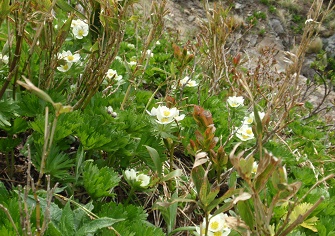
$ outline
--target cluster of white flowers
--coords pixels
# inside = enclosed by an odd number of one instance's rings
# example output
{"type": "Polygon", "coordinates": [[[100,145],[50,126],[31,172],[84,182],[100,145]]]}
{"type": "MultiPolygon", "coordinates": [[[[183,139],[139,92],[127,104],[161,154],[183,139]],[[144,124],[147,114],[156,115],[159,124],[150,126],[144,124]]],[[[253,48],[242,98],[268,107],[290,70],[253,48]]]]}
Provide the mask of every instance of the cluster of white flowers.
{"type": "Polygon", "coordinates": [[[113,117],[117,117],[117,113],[113,110],[112,106],[110,106],[106,107],[107,114],[108,113],[113,117]]]}
{"type": "Polygon", "coordinates": [[[185,85],[187,87],[195,87],[199,84],[194,80],[191,80],[189,76],[186,76],[186,77],[179,81],[179,86],[183,86],[185,85]]]}
{"type": "Polygon", "coordinates": [[[2,55],[0,52],[0,62],[1,60],[4,64],[8,64],[9,60],[9,57],[6,55],[2,55]]]}
{"type": "Polygon", "coordinates": [[[80,39],[87,36],[89,31],[89,27],[88,24],[83,21],[79,19],[75,20],[74,19],[71,23],[72,32],[75,37],[75,38],[80,39]]]}
{"type": "MultiPolygon", "coordinates": [[[[239,138],[243,141],[246,141],[254,138],[254,135],[252,129],[250,125],[253,124],[255,119],[254,112],[253,112],[248,115],[249,116],[244,117],[243,123],[241,127],[237,128],[236,135],[239,138]]],[[[265,115],[265,113],[263,112],[258,112],[260,119],[262,120],[265,115]]]]}
{"type": "Polygon", "coordinates": [[[134,44],[128,43],[127,46],[129,49],[135,49],[135,45],[134,44]]]}
{"type": "MultiPolygon", "coordinates": [[[[215,216],[209,215],[209,222],[207,235],[210,236],[226,236],[230,234],[231,230],[228,226],[226,222],[226,217],[227,219],[228,215],[223,213],[221,213],[215,216]]],[[[201,235],[205,235],[206,233],[206,221],[204,217],[203,223],[202,221],[201,227],[197,227],[196,230],[196,235],[200,236],[201,235]]]]}
{"type": "Polygon", "coordinates": [[[117,81],[117,85],[119,85],[123,83],[124,81],[123,82],[123,77],[122,75],[118,75],[117,71],[112,69],[109,69],[106,74],[106,77],[109,79],[115,79],[117,81]]]}
{"type": "Polygon", "coordinates": [[[236,108],[240,106],[243,106],[244,104],[244,98],[241,96],[232,96],[228,98],[227,101],[230,106],[234,108],[236,108]]]}
{"type": "MultiPolygon", "coordinates": [[[[236,136],[243,141],[245,141],[250,140],[254,138],[254,134],[252,130],[251,124],[254,123],[255,118],[254,111],[247,116],[245,117],[244,118],[242,122],[242,126],[235,129],[236,131],[236,136]]],[[[232,97],[228,97],[227,101],[230,107],[235,108],[239,107],[244,105],[244,98],[241,96],[230,96],[232,97]]],[[[260,119],[262,120],[265,115],[265,113],[263,112],[258,112],[260,119]]]]}
{"type": "Polygon", "coordinates": [[[68,50],[69,51],[63,51],[63,52],[58,54],[58,58],[59,60],[63,60],[66,62],[64,63],[58,67],[57,68],[59,71],[64,72],[68,71],[72,66],[72,65],[80,60],[80,55],[78,53],[72,54],[72,52],[68,50]]]}
{"type": "Polygon", "coordinates": [[[154,55],[151,50],[147,50],[146,52],[146,56],[149,57],[153,57],[154,55]]]}
{"type": "Polygon", "coordinates": [[[139,182],[141,187],[145,188],[146,187],[149,185],[150,181],[150,177],[147,175],[142,173],[138,174],[138,172],[133,169],[129,169],[124,172],[125,176],[125,177],[128,181],[132,181],[139,182]]]}
{"type": "Polygon", "coordinates": [[[236,129],[236,136],[243,141],[245,141],[250,140],[254,138],[254,134],[252,130],[251,126],[247,125],[242,125],[241,127],[237,128],[236,129]]]}
{"type": "Polygon", "coordinates": [[[160,106],[160,104],[157,108],[153,107],[150,112],[148,110],[147,113],[152,116],[156,116],[157,120],[156,119],[157,123],[162,124],[168,124],[174,121],[174,120],[178,121],[183,120],[185,116],[184,114],[180,115],[179,114],[179,110],[176,108],[175,107],[171,108],[171,109],[165,106],[160,106]]]}

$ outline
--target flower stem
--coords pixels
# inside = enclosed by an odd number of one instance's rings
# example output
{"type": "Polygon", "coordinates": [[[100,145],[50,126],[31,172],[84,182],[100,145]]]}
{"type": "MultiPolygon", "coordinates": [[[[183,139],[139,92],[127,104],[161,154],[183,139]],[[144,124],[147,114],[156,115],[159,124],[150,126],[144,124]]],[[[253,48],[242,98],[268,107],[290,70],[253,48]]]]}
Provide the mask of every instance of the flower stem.
{"type": "Polygon", "coordinates": [[[135,189],[131,186],[130,192],[127,199],[126,198],[125,205],[128,205],[129,202],[133,195],[134,195],[135,189]]]}

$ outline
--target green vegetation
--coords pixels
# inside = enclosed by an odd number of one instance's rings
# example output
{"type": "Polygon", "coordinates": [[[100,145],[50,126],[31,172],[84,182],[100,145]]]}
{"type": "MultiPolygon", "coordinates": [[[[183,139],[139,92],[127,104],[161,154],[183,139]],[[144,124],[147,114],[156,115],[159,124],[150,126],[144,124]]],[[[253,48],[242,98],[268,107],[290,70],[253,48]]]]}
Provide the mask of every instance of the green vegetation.
{"type": "MultiPolygon", "coordinates": [[[[166,1],[152,1],[149,8],[139,6],[136,0],[110,1],[78,1],[74,6],[66,1],[3,0],[0,5],[0,155],[0,235],[195,235],[333,235],[335,231],[333,221],[335,212],[334,149],[334,123],[328,123],[319,116],[320,109],[307,102],[300,101],[304,93],[299,86],[299,75],[306,51],[315,34],[312,24],[305,24],[302,42],[283,73],[273,69],[276,63],[274,49],[264,48],[256,60],[257,66],[248,68],[248,58],[243,51],[232,54],[229,47],[234,31],[243,27],[222,4],[216,3],[212,11],[205,2],[204,7],[209,14],[199,29],[201,36],[181,42],[175,34],[165,31],[166,1]]],[[[334,68],[332,58],[324,66],[321,54],[313,65],[320,73],[316,85],[322,84],[334,68]]],[[[264,12],[255,12],[249,20],[253,24],[268,17],[264,12]]],[[[314,11],[317,6],[313,3],[309,15],[313,21],[322,21],[322,17],[314,11]]],[[[261,1],[268,6],[271,1],[261,1]]]]}

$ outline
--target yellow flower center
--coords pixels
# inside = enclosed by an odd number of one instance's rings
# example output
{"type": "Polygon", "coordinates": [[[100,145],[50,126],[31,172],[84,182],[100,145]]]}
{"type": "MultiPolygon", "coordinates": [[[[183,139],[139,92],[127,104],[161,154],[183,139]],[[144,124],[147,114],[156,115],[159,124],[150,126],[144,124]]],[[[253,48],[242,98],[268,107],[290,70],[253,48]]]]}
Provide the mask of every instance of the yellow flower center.
{"type": "Polygon", "coordinates": [[[70,56],[67,56],[68,61],[73,61],[74,60],[74,56],[72,55],[68,55],[70,56]]]}
{"type": "Polygon", "coordinates": [[[222,235],[222,231],[217,231],[219,232],[214,232],[213,235],[216,236],[221,236],[222,235]]]}
{"type": "Polygon", "coordinates": [[[164,116],[169,116],[170,115],[170,111],[165,111],[163,112],[164,116]]]}
{"type": "Polygon", "coordinates": [[[253,130],[250,129],[246,130],[246,133],[249,135],[253,134],[252,133],[252,131],[253,130]]]}
{"type": "Polygon", "coordinates": [[[244,139],[248,139],[250,137],[246,135],[242,135],[243,140],[244,139]]]}
{"type": "Polygon", "coordinates": [[[80,29],[78,32],[78,35],[83,36],[84,34],[84,30],[80,29]]]}
{"type": "Polygon", "coordinates": [[[161,121],[162,123],[167,122],[168,122],[168,118],[162,118],[161,121]]]}
{"type": "Polygon", "coordinates": [[[68,65],[69,64],[65,64],[64,66],[63,64],[63,69],[66,70],[69,68],[68,65]]]}
{"type": "Polygon", "coordinates": [[[219,226],[219,222],[215,221],[210,224],[210,228],[213,230],[217,230],[219,226]]]}

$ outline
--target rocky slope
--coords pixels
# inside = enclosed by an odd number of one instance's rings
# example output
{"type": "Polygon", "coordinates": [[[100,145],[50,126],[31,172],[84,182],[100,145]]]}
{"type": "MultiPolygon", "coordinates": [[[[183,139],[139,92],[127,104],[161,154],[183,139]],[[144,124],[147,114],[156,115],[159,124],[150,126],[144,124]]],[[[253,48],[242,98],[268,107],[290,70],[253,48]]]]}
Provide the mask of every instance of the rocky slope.
{"type": "MultiPolygon", "coordinates": [[[[311,5],[311,1],[275,1],[255,0],[247,0],[231,1],[222,1],[227,7],[231,7],[230,13],[239,19],[243,21],[243,24],[249,24],[251,19],[256,18],[257,22],[253,28],[247,33],[238,32],[234,37],[239,41],[243,47],[243,53],[247,54],[251,61],[259,56],[260,49],[266,46],[270,46],[280,50],[276,57],[278,64],[278,71],[285,70],[284,51],[293,51],[296,44],[299,44],[305,22],[308,18],[307,14],[311,5]]],[[[327,53],[328,57],[335,57],[335,12],[326,19],[325,24],[321,27],[320,36],[310,48],[305,60],[305,64],[301,73],[301,83],[306,91],[306,95],[302,100],[311,102],[316,108],[323,99],[325,93],[329,90],[333,90],[333,86],[317,86],[307,87],[306,82],[314,77],[315,71],[310,68],[310,64],[315,60],[317,53],[324,49],[327,53]]],[[[167,29],[178,32],[183,40],[191,39],[199,33],[199,25],[206,20],[206,15],[203,5],[203,1],[195,0],[168,0],[167,5],[170,14],[166,17],[167,23],[167,29]]],[[[333,123],[335,116],[335,111],[334,107],[335,101],[335,95],[332,91],[319,108],[330,108],[325,116],[327,120],[333,123]]],[[[209,3],[211,7],[216,3],[212,1],[209,3]]],[[[325,113],[325,109],[321,112],[325,113]]]]}

